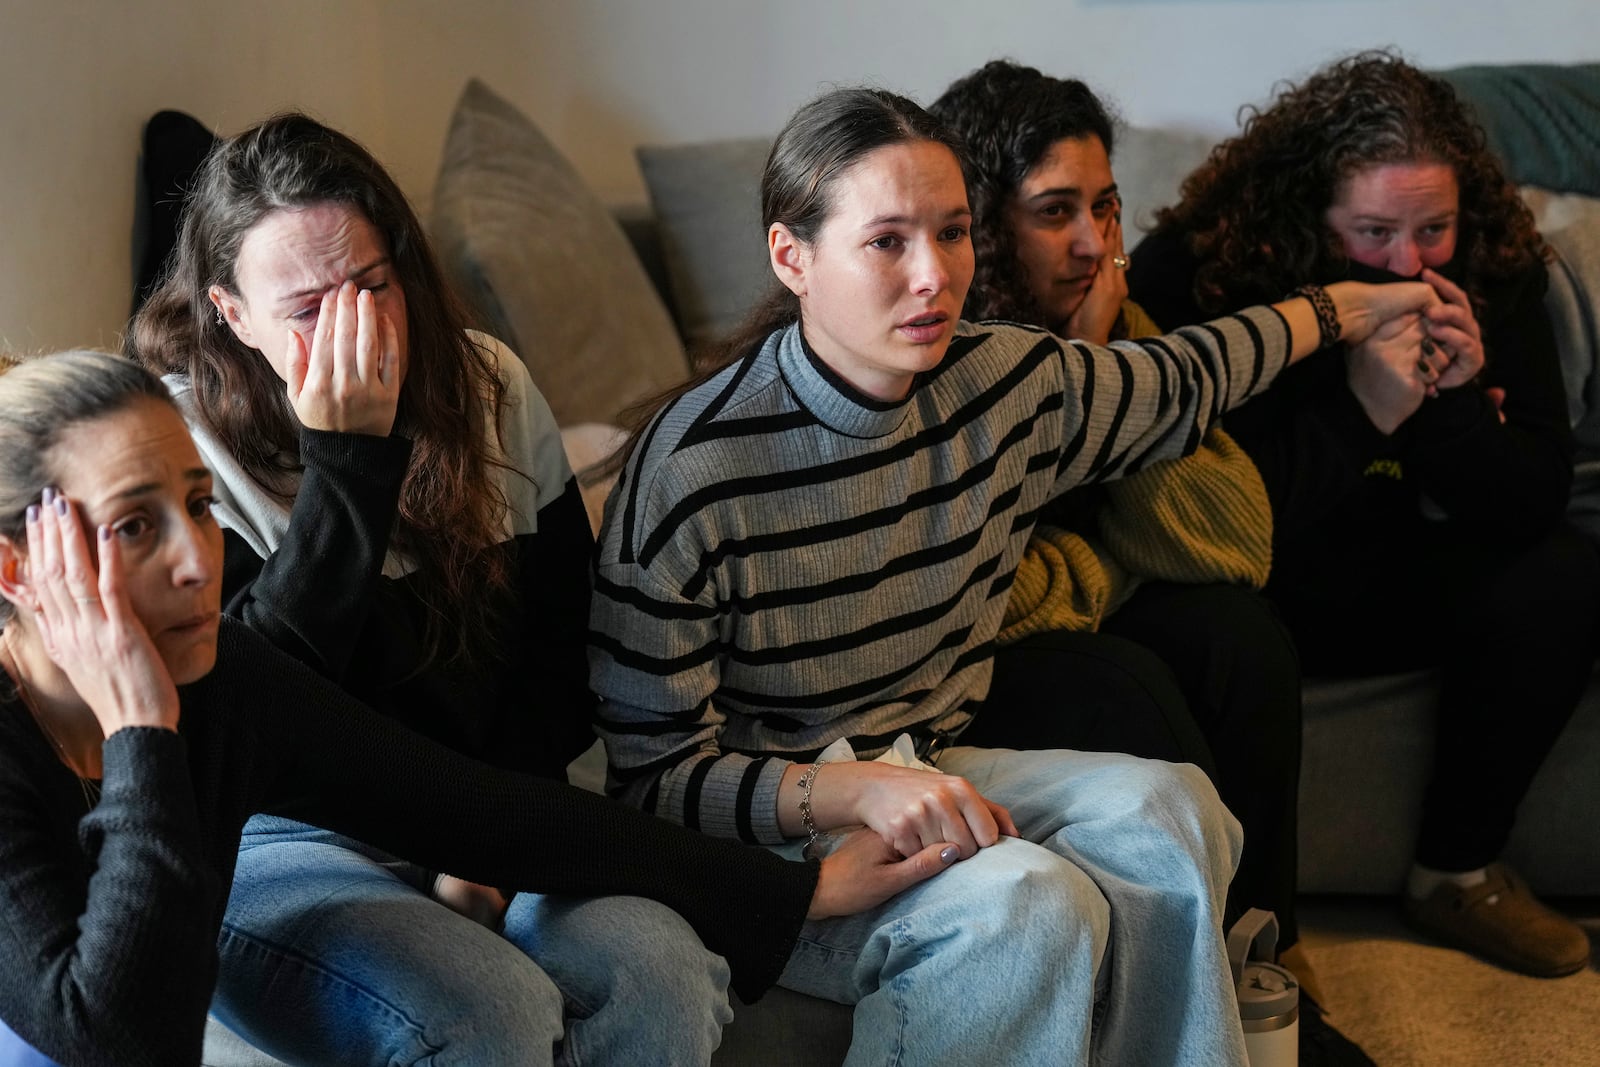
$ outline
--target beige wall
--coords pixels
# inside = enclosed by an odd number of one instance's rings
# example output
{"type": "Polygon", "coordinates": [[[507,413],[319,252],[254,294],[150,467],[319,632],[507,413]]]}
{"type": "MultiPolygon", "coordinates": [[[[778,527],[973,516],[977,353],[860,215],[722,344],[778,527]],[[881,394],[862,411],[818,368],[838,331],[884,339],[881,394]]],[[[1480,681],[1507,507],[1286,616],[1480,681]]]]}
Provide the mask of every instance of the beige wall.
{"type": "Polygon", "coordinates": [[[539,86],[523,56],[533,17],[528,4],[477,0],[439,5],[416,0],[193,2],[184,0],[78,3],[43,0],[0,0],[0,254],[0,344],[27,351],[71,346],[115,344],[129,307],[135,166],[143,122],[162,107],[184,110],[226,134],[282,107],[301,107],[360,138],[379,155],[413,196],[430,191],[448,112],[463,81],[474,72],[490,78],[519,100],[537,95],[539,86]]]}
{"type": "Polygon", "coordinates": [[[129,302],[134,170],[142,122],[157,109],[177,107],[228,133],[280,107],[304,107],[369,144],[420,204],[428,200],[450,106],[467,76],[481,76],[537,120],[607,200],[631,203],[644,199],[631,151],[634,144],[773,132],[790,110],[827,83],[871,81],[928,99],[953,77],[993,56],[1006,55],[1091,81],[1137,123],[1172,122],[1223,133],[1241,102],[1264,98],[1275,79],[1298,76],[1331,56],[1356,47],[1396,43],[1425,65],[1515,61],[1590,62],[1600,58],[1600,29],[1585,0],[1524,0],[1510,16],[1501,0],[1013,0],[982,5],[960,0],[815,0],[782,4],[764,0],[211,0],[0,1],[0,344],[26,350],[115,343],[129,302]]]}

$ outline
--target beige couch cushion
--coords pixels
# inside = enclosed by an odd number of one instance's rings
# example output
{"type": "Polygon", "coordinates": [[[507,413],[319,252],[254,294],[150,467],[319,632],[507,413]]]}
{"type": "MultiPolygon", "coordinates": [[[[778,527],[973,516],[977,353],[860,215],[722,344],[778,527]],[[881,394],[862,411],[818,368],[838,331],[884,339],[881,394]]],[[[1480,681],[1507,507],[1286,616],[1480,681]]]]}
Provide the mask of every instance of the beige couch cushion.
{"type": "Polygon", "coordinates": [[[451,122],[435,195],[431,229],[447,274],[475,311],[481,327],[506,342],[522,358],[560,423],[615,422],[622,407],[681,380],[688,371],[675,327],[617,222],[568,162],[527,117],[475,79],[465,88],[451,122]]]}

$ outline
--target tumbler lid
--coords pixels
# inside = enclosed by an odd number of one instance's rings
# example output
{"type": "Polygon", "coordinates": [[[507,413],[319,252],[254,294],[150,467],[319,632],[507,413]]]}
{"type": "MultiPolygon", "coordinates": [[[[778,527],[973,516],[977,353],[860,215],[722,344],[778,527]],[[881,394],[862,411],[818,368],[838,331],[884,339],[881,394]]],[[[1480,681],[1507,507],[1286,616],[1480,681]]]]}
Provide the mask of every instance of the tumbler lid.
{"type": "Polygon", "coordinates": [[[1293,974],[1283,967],[1269,963],[1253,961],[1244,964],[1236,989],[1241,1020],[1267,1019],[1286,1014],[1296,1009],[1298,1005],[1299,985],[1293,974]]]}

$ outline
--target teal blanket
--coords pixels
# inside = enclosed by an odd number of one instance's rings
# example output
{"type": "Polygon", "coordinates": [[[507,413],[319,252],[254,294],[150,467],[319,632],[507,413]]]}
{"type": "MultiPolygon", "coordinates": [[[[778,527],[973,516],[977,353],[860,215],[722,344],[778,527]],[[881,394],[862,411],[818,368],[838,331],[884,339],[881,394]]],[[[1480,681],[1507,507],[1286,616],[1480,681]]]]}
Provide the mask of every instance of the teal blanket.
{"type": "Polygon", "coordinates": [[[1558,65],[1554,64],[1468,66],[1433,72],[1452,84],[1461,98],[1472,108],[1487,134],[1490,147],[1504,163],[1514,183],[1600,196],[1600,64],[1558,65]]]}

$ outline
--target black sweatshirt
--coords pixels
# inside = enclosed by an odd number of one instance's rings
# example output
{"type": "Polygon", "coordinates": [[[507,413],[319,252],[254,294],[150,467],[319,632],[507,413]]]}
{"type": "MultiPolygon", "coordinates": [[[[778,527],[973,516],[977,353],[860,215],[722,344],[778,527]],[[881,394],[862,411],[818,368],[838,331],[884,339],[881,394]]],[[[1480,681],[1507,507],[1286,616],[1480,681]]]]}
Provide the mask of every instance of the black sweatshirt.
{"type": "Polygon", "coordinates": [[[505,553],[512,578],[509,588],[492,597],[492,644],[472,648],[469,659],[423,665],[427,608],[409,564],[390,549],[401,484],[412,458],[412,444],[398,433],[390,438],[303,429],[298,459],[303,469],[291,506],[264,490],[193,415],[194,399],[182,378],[168,378],[215,479],[216,513],[225,533],[224,609],[384,714],[466,754],[502,766],[565,780],[565,767],[593,742],[586,656],[592,540],[582,498],[567,466],[554,416],[515,356],[487,337],[474,335],[498,361],[507,403],[492,447],[505,463],[488,472],[508,506],[497,551],[505,553]]]}
{"type": "Polygon", "coordinates": [[[216,967],[215,943],[244,819],[292,798],[301,816],[429,867],[488,884],[578,897],[624,893],[650,897],[682,913],[710,949],[727,957],[739,996],[757,997],[776,980],[787,960],[815,888],[818,865],[787,862],[770,853],[688,831],[567,785],[496,769],[446,750],[382,718],[248,628],[224,619],[216,669],[180,692],[183,715],[178,733],[148,727],[121,730],[105,742],[103,797],[87,816],[80,786],[14,694],[0,700],[0,960],[0,1017],[40,1051],[68,1067],[197,1064],[216,967]]]}
{"type": "MultiPolygon", "coordinates": [[[[1271,389],[1227,415],[1226,426],[1260,469],[1275,511],[1273,587],[1291,582],[1303,592],[1342,582],[1344,568],[1327,565],[1336,558],[1355,568],[1393,552],[1399,531],[1424,531],[1431,520],[1444,519],[1492,540],[1519,541],[1546,533],[1564,515],[1572,474],[1572,447],[1564,388],[1553,332],[1542,302],[1549,277],[1538,262],[1518,277],[1489,287],[1479,322],[1487,363],[1476,381],[1429,398],[1393,435],[1385,436],[1372,424],[1348,385],[1341,351],[1323,352],[1287,369],[1271,389]],[[1504,389],[1503,425],[1487,388],[1504,389]]],[[[1197,306],[1192,290],[1197,263],[1176,234],[1162,233],[1142,241],[1129,274],[1130,294],[1167,330],[1212,317],[1197,306]]],[[[1366,281],[1386,280],[1358,267],[1350,277],[1366,281]]],[[[1339,600],[1339,589],[1326,588],[1329,599],[1339,600]]]]}

